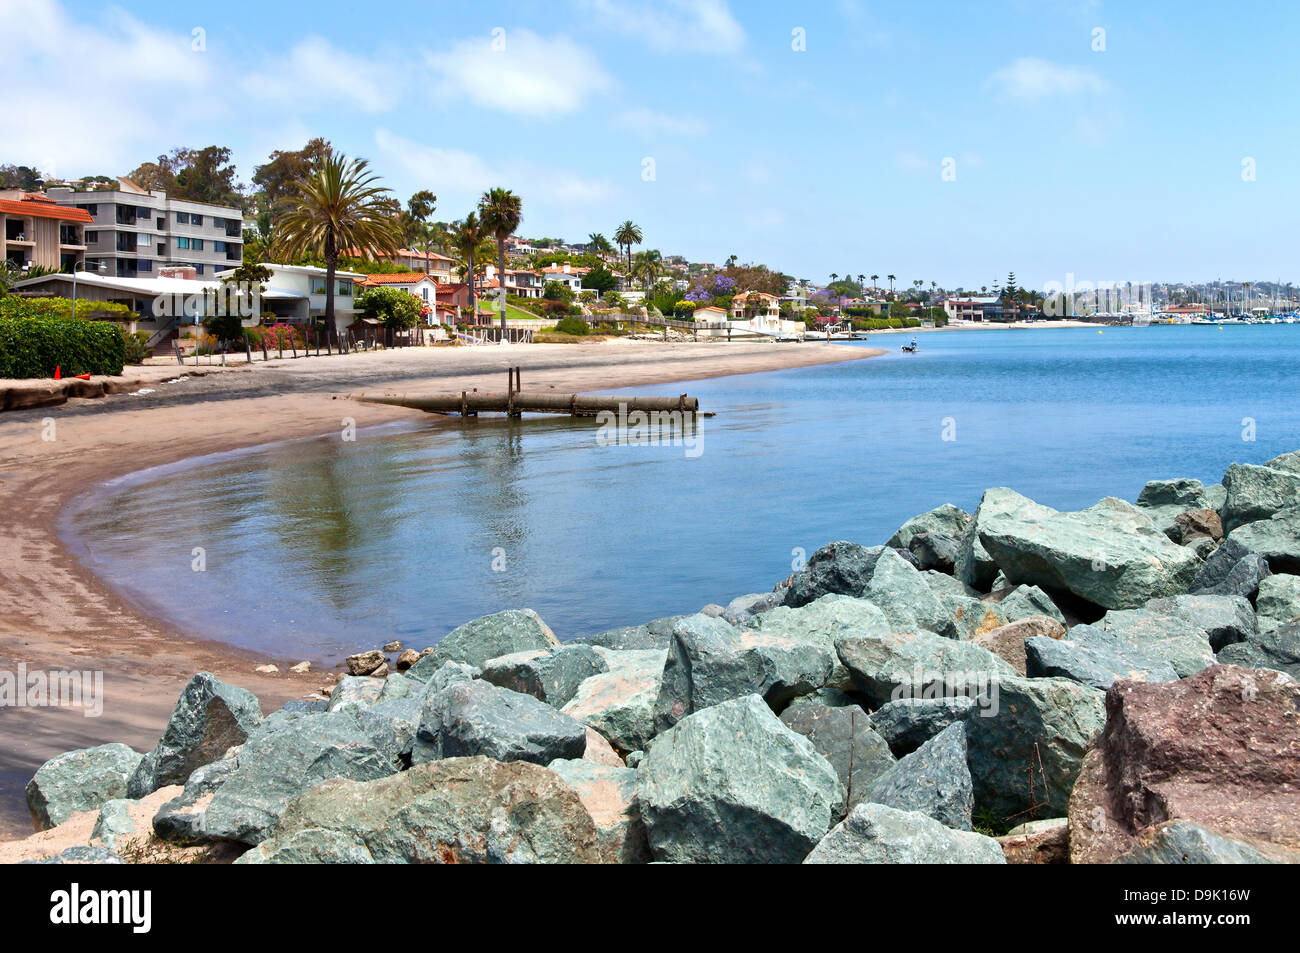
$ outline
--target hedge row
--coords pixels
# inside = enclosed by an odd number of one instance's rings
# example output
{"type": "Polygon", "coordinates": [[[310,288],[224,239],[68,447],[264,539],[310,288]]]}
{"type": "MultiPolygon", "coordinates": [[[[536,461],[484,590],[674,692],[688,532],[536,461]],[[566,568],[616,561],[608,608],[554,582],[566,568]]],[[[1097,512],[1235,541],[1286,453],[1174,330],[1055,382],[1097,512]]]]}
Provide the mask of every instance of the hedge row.
{"type": "MultiPolygon", "coordinates": [[[[57,305],[48,304],[52,299],[24,299],[5,297],[0,300],[0,378],[12,379],[53,377],[57,365],[65,377],[84,373],[114,375],[122,374],[125,355],[125,342],[119,327],[112,322],[78,319],[59,315],[57,305]]],[[[61,311],[68,312],[68,305],[64,303],[61,311]]]]}

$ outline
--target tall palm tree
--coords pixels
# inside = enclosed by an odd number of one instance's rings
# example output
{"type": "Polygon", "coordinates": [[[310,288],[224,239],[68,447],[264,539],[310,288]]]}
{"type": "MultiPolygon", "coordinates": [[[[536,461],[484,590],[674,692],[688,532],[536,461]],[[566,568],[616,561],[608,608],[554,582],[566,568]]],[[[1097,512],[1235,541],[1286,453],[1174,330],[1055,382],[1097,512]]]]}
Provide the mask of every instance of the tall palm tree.
{"type": "Polygon", "coordinates": [[[641,279],[644,288],[648,291],[661,272],[662,255],[657,249],[650,249],[638,253],[635,257],[635,261],[632,267],[632,274],[641,279]]]}
{"type": "Polygon", "coordinates": [[[475,276],[480,263],[484,240],[487,234],[476,213],[472,212],[464,220],[452,224],[449,233],[449,243],[464,268],[469,288],[469,298],[474,310],[475,323],[477,323],[478,303],[475,291],[475,276]]]}
{"type": "Polygon", "coordinates": [[[332,152],[323,157],[313,172],[295,183],[290,194],[278,205],[272,253],[278,256],[319,255],[326,261],[326,328],[333,328],[335,319],[335,277],[340,251],[357,248],[364,254],[371,251],[395,254],[401,245],[401,231],[397,220],[389,214],[390,205],[389,190],[379,186],[377,176],[369,172],[367,159],[346,159],[343,154],[332,152]]]}
{"type": "Polygon", "coordinates": [[[589,252],[598,256],[603,260],[605,254],[613,250],[613,247],[607,238],[601,233],[593,233],[589,234],[588,247],[589,252]]]}
{"type": "Polygon", "coordinates": [[[483,194],[479,203],[480,220],[484,230],[492,236],[496,243],[499,286],[498,303],[501,329],[505,330],[506,322],[505,242],[519,226],[522,216],[522,200],[510,190],[502,188],[493,188],[483,194]]]}
{"type": "Polygon", "coordinates": [[[877,274],[873,274],[869,277],[871,278],[873,291],[874,291],[879,277],[877,274]]]}
{"type": "Polygon", "coordinates": [[[894,281],[896,280],[896,276],[893,274],[889,274],[885,276],[890,283],[890,294],[892,299],[894,293],[894,281]]]}
{"type": "Polygon", "coordinates": [[[614,240],[622,247],[626,247],[627,253],[627,265],[629,277],[632,269],[632,246],[641,243],[643,236],[641,229],[630,220],[625,220],[614,233],[614,240]]]}

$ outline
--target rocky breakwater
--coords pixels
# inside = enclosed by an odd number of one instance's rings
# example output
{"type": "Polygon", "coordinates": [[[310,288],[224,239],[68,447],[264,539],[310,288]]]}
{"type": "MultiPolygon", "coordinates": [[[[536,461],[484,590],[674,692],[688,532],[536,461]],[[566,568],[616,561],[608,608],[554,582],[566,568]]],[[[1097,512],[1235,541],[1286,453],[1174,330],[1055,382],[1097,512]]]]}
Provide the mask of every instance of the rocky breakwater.
{"type": "Polygon", "coordinates": [[[1219,486],[1186,479],[1153,481],[1134,503],[1109,498],[1078,512],[1059,512],[1005,488],[989,489],[973,514],[948,504],[907,521],[884,545],[832,542],[770,592],[744,595],[700,611],[563,642],[531,610],[511,610],[468,622],[422,654],[393,643],[355,655],[328,697],[297,701],[265,716],[254,697],[203,672],[186,687],[157,746],[146,754],[116,744],[61,754],[41,767],[27,789],[38,838],[63,829],[88,835],[52,860],[83,862],[185,855],[247,863],[540,862],[1075,863],[1292,862],[1300,858],[1300,577],[1300,453],[1257,465],[1232,465],[1219,486]]]}

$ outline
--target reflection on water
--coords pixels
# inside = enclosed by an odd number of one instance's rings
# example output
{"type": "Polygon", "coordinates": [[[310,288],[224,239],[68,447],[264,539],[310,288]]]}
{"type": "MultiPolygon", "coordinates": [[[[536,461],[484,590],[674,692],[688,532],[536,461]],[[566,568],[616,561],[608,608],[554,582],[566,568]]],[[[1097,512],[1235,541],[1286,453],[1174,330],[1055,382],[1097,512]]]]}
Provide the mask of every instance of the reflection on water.
{"type": "Polygon", "coordinates": [[[881,542],[904,518],[948,500],[971,510],[987,485],[1010,485],[1045,503],[1073,509],[1112,494],[1132,499],[1147,479],[1191,475],[1213,483],[1231,460],[1258,462],[1300,446],[1300,389],[1293,371],[1300,353],[1300,331],[1285,327],[1169,328],[926,334],[918,355],[891,354],[871,361],[691,383],[688,390],[719,416],[699,421],[698,455],[677,442],[609,441],[596,420],[413,417],[409,427],[274,446],[124,482],[69,513],[64,532],[85,542],[91,567],[151,609],[194,632],[287,658],[326,661],[397,638],[422,648],[468,618],[509,607],[531,605],[565,638],[681,611],[771,586],[789,573],[792,553],[839,537],[881,542]],[[1242,419],[1255,420],[1257,441],[1242,442],[1242,419]],[[195,547],[202,547],[207,570],[192,572],[195,547]]]}

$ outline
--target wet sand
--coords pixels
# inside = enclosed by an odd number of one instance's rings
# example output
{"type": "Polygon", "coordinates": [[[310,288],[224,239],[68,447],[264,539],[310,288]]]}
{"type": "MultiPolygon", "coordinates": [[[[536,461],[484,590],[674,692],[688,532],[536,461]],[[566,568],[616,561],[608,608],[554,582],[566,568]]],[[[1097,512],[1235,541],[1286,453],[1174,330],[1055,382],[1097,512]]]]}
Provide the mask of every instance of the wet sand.
{"type": "Polygon", "coordinates": [[[162,364],[130,369],[127,378],[152,394],[122,394],[0,414],[0,645],[0,669],[103,671],[103,714],[95,719],[69,708],[0,707],[0,840],[30,834],[22,787],[42,762],[62,751],[116,741],[143,751],[153,747],[186,680],[202,669],[257,693],[266,711],[324,686],[323,673],[291,674],[286,669],[298,659],[261,657],[179,631],[135,608],[85,569],[59,542],[55,528],[59,513],[70,499],[97,484],[138,470],[205,454],[339,431],[346,416],[362,427],[410,418],[413,411],[336,399],[359,391],[415,391],[504,390],[506,368],[519,365],[524,388],[581,392],[638,386],[675,396],[677,382],[862,359],[884,352],[836,344],[672,343],[614,340],[599,343],[428,348],[217,367],[162,364]],[[253,668],[268,662],[281,667],[277,674],[260,674],[253,668]]]}

